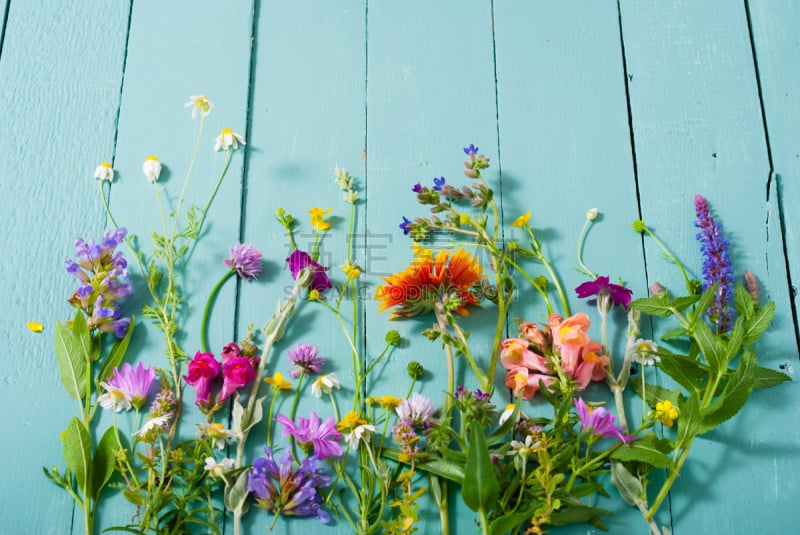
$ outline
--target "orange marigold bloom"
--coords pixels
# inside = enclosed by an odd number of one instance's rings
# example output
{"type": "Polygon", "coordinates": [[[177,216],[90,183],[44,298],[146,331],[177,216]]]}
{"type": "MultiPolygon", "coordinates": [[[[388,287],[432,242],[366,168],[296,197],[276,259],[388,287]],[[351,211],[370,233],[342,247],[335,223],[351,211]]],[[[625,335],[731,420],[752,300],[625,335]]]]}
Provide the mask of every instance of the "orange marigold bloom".
{"type": "Polygon", "coordinates": [[[386,285],[377,287],[376,296],[381,312],[394,307],[392,319],[400,317],[410,317],[429,312],[433,310],[437,302],[444,301],[447,308],[461,315],[469,315],[468,305],[479,305],[480,293],[478,286],[484,275],[478,259],[462,249],[453,252],[441,251],[434,256],[419,258],[402,272],[383,278],[386,285]]]}

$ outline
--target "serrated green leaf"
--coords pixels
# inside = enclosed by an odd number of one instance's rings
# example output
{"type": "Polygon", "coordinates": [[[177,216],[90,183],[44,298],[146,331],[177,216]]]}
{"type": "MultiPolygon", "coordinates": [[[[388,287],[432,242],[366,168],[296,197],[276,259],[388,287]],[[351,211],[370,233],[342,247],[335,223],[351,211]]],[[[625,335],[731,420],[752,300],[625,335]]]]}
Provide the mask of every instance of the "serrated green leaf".
{"type": "Polygon", "coordinates": [[[692,324],[699,323],[701,316],[705,314],[716,297],[716,295],[718,284],[714,284],[703,292],[697,302],[694,311],[687,316],[692,324]]]}
{"type": "Polygon", "coordinates": [[[715,336],[708,325],[703,321],[698,321],[694,328],[694,338],[712,373],[718,373],[727,368],[727,362],[725,359],[725,348],[719,338],[715,336]]]}
{"type": "Polygon", "coordinates": [[[62,323],[58,322],[54,331],[55,351],[62,382],[69,396],[79,401],[82,407],[82,397],[85,391],[87,377],[87,364],[83,357],[83,350],[80,343],[76,341],[72,332],[62,323]]]}
{"type": "Polygon", "coordinates": [[[672,378],[689,392],[699,392],[703,387],[704,381],[708,372],[701,364],[687,357],[667,352],[659,351],[660,360],[656,366],[672,378]]]}
{"type": "Polygon", "coordinates": [[[643,313],[653,316],[668,317],[673,314],[672,303],[660,295],[655,297],[651,297],[636,299],[630,303],[630,307],[643,313]]]}
{"type": "Polygon", "coordinates": [[[115,469],[116,461],[116,453],[120,447],[113,427],[110,427],[101,438],[92,461],[92,489],[91,494],[96,502],[100,493],[110,479],[115,469]]]}
{"type": "Polygon", "coordinates": [[[79,488],[86,499],[87,482],[91,476],[91,451],[92,449],[90,436],[88,431],[83,424],[77,417],[73,417],[70,421],[65,432],[64,437],[63,455],[67,465],[76,478],[79,488]]]}
{"type": "Polygon", "coordinates": [[[792,378],[788,375],[782,372],[762,367],[756,367],[754,379],[753,389],[761,389],[774,387],[784,382],[792,381],[792,378]]]}
{"type": "Polygon", "coordinates": [[[667,399],[670,399],[672,392],[666,388],[651,384],[647,384],[644,392],[643,393],[641,381],[631,380],[628,384],[634,391],[638,395],[643,398],[648,405],[655,408],[656,403],[661,402],[667,399]]]}
{"type": "Polygon", "coordinates": [[[701,422],[699,407],[699,399],[697,394],[692,393],[689,397],[681,401],[676,405],[679,411],[678,424],[678,428],[676,440],[676,449],[683,449],[686,445],[690,443],[699,430],[701,422]]]}
{"type": "Polygon", "coordinates": [[[131,322],[127,329],[126,335],[121,339],[117,339],[109,352],[97,377],[97,382],[105,381],[111,377],[113,373],[113,369],[119,366],[127,350],[135,325],[135,318],[131,316],[131,322]]]}
{"type": "Polygon", "coordinates": [[[745,319],[742,317],[737,318],[731,331],[730,338],[726,344],[725,362],[728,363],[741,351],[744,334],[745,319]]]}
{"type": "Polygon", "coordinates": [[[636,477],[620,462],[611,462],[611,481],[618,490],[623,499],[628,505],[635,506],[640,503],[644,503],[644,490],[641,481],[636,477]]]}
{"type": "Polygon", "coordinates": [[[751,345],[757,341],[766,330],[774,317],[775,311],[775,302],[770,302],[757,310],[755,314],[750,320],[746,322],[742,343],[745,347],[751,345]]]}
{"type": "Polygon", "coordinates": [[[659,439],[655,434],[648,434],[627,445],[623,445],[612,454],[612,459],[620,462],[635,461],[642,462],[656,468],[671,468],[673,464],[671,459],[667,455],[672,449],[667,439],[659,439]]]}
{"type": "Polygon", "coordinates": [[[692,295],[686,296],[678,297],[672,300],[672,305],[676,310],[682,311],[694,304],[697,303],[700,298],[700,295],[692,295]]]}
{"type": "Polygon", "coordinates": [[[498,502],[500,489],[491,459],[483,429],[479,421],[473,420],[471,424],[471,431],[467,454],[467,460],[470,470],[469,477],[465,478],[461,493],[462,499],[467,506],[474,511],[488,512],[498,502]]]}
{"type": "Polygon", "coordinates": [[[679,327],[674,328],[670,329],[661,335],[660,338],[663,341],[667,341],[682,337],[687,334],[687,330],[683,328],[679,327]]]}
{"type": "Polygon", "coordinates": [[[700,429],[701,434],[707,432],[737,414],[744,405],[752,392],[757,365],[755,353],[748,348],[740,358],[738,369],[728,381],[723,391],[709,408],[708,412],[704,412],[700,429]]]}
{"type": "Polygon", "coordinates": [[[755,310],[755,304],[751,296],[744,286],[740,283],[736,285],[734,296],[734,306],[739,315],[742,316],[747,320],[751,318],[755,310]]]}

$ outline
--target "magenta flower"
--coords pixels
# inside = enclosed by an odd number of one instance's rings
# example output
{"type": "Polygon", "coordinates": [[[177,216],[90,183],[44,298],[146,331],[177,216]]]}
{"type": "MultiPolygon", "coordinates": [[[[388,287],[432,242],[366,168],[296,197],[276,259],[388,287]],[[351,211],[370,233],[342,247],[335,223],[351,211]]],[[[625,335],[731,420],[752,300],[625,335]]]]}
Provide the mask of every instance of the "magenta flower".
{"type": "Polygon", "coordinates": [[[236,272],[241,278],[250,281],[256,278],[261,271],[261,266],[262,252],[254,248],[252,244],[237,244],[229,249],[230,253],[230,257],[223,261],[225,265],[236,272]]]}
{"type": "Polygon", "coordinates": [[[145,367],[140,362],[134,370],[129,363],[124,363],[121,369],[115,368],[112,378],[108,381],[108,385],[123,391],[127,393],[131,400],[131,405],[138,410],[146,403],[149,390],[152,383],[156,376],[155,368],[145,367]]]}
{"type": "Polygon", "coordinates": [[[313,260],[309,254],[298,249],[293,252],[286,260],[293,278],[295,281],[302,270],[307,268],[313,272],[313,278],[309,286],[312,289],[322,293],[332,287],[330,281],[326,272],[328,268],[322,266],[313,260]]]}
{"type": "Polygon", "coordinates": [[[241,349],[236,342],[232,342],[224,346],[221,353],[221,358],[224,365],[229,359],[241,357],[241,349]]]}
{"type": "Polygon", "coordinates": [[[250,383],[256,377],[256,371],[248,357],[229,357],[224,363],[222,367],[223,383],[222,389],[218,395],[218,402],[222,402],[228,398],[238,389],[250,383]]]}
{"type": "Polygon", "coordinates": [[[221,366],[211,353],[202,353],[198,351],[194,357],[189,363],[187,373],[184,378],[187,384],[195,387],[196,393],[196,404],[200,407],[207,407],[210,401],[211,381],[216,378],[219,374],[221,366]]]}
{"type": "Polygon", "coordinates": [[[301,343],[287,352],[289,360],[294,365],[289,374],[294,378],[298,378],[301,373],[307,374],[316,373],[320,373],[324,364],[324,358],[318,357],[319,349],[311,344],[301,343]]]}
{"type": "Polygon", "coordinates": [[[297,424],[282,414],[278,414],[277,421],[284,426],[283,436],[293,436],[304,452],[309,453],[313,448],[313,455],[321,461],[330,456],[342,456],[341,445],[336,441],[340,439],[340,434],[337,430],[335,420],[332,416],[321,422],[316,412],[311,412],[310,418],[297,417],[297,424]]]}
{"type": "Polygon", "coordinates": [[[590,281],[580,284],[575,290],[579,298],[584,298],[592,296],[605,297],[610,298],[612,305],[620,305],[627,310],[629,304],[633,293],[631,290],[620,285],[610,283],[608,276],[599,276],[594,281],[590,281]]]}
{"type": "Polygon", "coordinates": [[[574,404],[578,412],[583,431],[590,431],[595,435],[610,438],[617,438],[625,444],[635,439],[635,436],[628,436],[623,434],[624,429],[615,425],[616,417],[603,407],[589,407],[582,398],[574,398],[574,404]]]}

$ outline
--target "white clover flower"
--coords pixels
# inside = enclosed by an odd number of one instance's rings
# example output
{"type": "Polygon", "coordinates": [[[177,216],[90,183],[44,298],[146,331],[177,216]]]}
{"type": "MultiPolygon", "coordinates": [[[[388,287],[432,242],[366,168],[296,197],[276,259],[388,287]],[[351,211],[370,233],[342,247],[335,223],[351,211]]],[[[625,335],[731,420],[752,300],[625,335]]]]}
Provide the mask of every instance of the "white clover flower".
{"type": "Polygon", "coordinates": [[[214,457],[208,456],[210,457],[205,457],[205,465],[204,470],[208,471],[212,477],[220,478],[227,472],[231,470],[235,467],[235,461],[230,458],[223,458],[220,462],[216,462],[214,457]]]}
{"type": "Polygon", "coordinates": [[[357,449],[359,441],[362,441],[368,445],[371,439],[371,434],[375,432],[375,426],[370,424],[362,424],[353,429],[352,433],[347,433],[343,436],[346,442],[351,449],[357,449]]]}
{"type": "Polygon", "coordinates": [[[102,181],[103,180],[110,182],[112,181],[114,176],[114,172],[111,165],[107,162],[103,162],[98,165],[95,171],[93,176],[98,179],[102,181]]]}
{"type": "Polygon", "coordinates": [[[144,437],[150,430],[158,428],[162,428],[167,425],[171,416],[170,414],[160,416],[156,417],[149,420],[143,425],[141,429],[133,434],[135,436],[144,437]]]}
{"type": "Polygon", "coordinates": [[[150,182],[155,183],[158,179],[162,170],[162,166],[160,162],[156,156],[150,155],[145,161],[142,168],[145,175],[150,182]]]}
{"type": "Polygon", "coordinates": [[[98,397],[97,401],[100,406],[105,409],[115,408],[116,413],[122,410],[129,410],[133,407],[131,406],[132,398],[130,393],[122,389],[104,382],[99,382],[100,386],[104,388],[106,392],[98,397]]]}
{"type": "Polygon", "coordinates": [[[244,138],[240,135],[234,132],[230,129],[226,128],[222,130],[220,135],[216,138],[214,148],[215,152],[221,149],[229,150],[227,149],[231,148],[235,150],[238,148],[238,143],[244,145],[246,144],[244,138]]]}
{"type": "Polygon", "coordinates": [[[323,393],[330,394],[333,388],[340,389],[340,382],[331,374],[320,376],[311,386],[312,393],[318,398],[322,397],[323,393]]]}
{"type": "Polygon", "coordinates": [[[185,107],[192,107],[192,118],[195,119],[199,110],[203,115],[203,116],[207,116],[213,108],[213,105],[207,96],[201,95],[191,95],[189,102],[185,103],[185,107]]]}
{"type": "Polygon", "coordinates": [[[634,346],[632,356],[632,361],[638,363],[643,366],[648,366],[653,365],[661,359],[655,354],[657,350],[657,344],[651,340],[638,339],[634,342],[634,346]]]}
{"type": "Polygon", "coordinates": [[[219,423],[209,423],[205,422],[203,423],[197,424],[198,429],[198,433],[201,439],[211,439],[214,446],[218,449],[223,450],[226,444],[232,438],[236,436],[236,432],[232,430],[227,430],[219,423]]]}

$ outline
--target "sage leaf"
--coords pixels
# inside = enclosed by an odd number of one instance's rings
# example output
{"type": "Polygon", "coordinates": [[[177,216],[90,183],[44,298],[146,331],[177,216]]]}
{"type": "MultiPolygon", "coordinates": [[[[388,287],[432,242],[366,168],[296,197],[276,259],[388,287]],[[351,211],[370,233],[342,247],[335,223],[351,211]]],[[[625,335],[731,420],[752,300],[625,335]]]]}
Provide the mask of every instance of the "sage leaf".
{"type": "Polygon", "coordinates": [[[740,358],[739,367],[727,383],[722,392],[710,407],[710,411],[703,415],[700,433],[705,433],[737,414],[744,405],[752,392],[757,365],[755,352],[748,348],[740,358]]]}
{"type": "Polygon", "coordinates": [[[113,427],[109,427],[103,435],[97,447],[92,463],[92,489],[91,494],[96,502],[100,493],[112,476],[115,469],[116,461],[116,454],[120,447],[113,427]]]}
{"type": "Polygon", "coordinates": [[[641,481],[636,477],[620,462],[611,462],[611,481],[619,491],[620,495],[628,505],[635,506],[643,502],[644,491],[641,481]]]}
{"type": "Polygon", "coordinates": [[[755,304],[750,294],[741,283],[736,285],[734,296],[734,306],[739,315],[745,318],[745,320],[749,320],[752,316],[755,310],[755,304]]]}
{"type": "Polygon", "coordinates": [[[705,358],[709,367],[714,374],[719,373],[727,367],[727,362],[725,359],[726,349],[718,338],[713,333],[708,325],[704,321],[700,321],[695,325],[694,332],[694,337],[699,347],[700,351],[705,358]]]}
{"type": "Polygon", "coordinates": [[[754,375],[754,380],[753,389],[759,389],[770,388],[782,383],[792,380],[790,376],[782,372],[762,367],[756,367],[754,375]]]}
{"type": "Polygon", "coordinates": [[[87,482],[91,476],[91,441],[89,432],[84,425],[77,417],[73,417],[70,421],[64,435],[63,455],[68,467],[75,476],[78,484],[78,488],[81,489],[84,495],[84,499],[88,499],[87,492],[87,482]]]}
{"type": "Polygon", "coordinates": [[[226,509],[233,511],[244,511],[246,500],[248,495],[247,484],[249,477],[250,471],[249,469],[241,472],[237,478],[233,486],[225,489],[224,502],[226,509]]]}
{"type": "Polygon", "coordinates": [[[73,333],[64,325],[58,321],[55,330],[55,351],[62,382],[69,396],[81,402],[82,408],[82,397],[85,391],[87,376],[87,363],[82,354],[83,350],[79,342],[75,340],[73,333]]]}
{"type": "Polygon", "coordinates": [[[752,318],[746,323],[742,343],[745,347],[754,343],[764,333],[774,317],[775,311],[775,302],[769,302],[758,310],[752,318]]]}
{"type": "Polygon", "coordinates": [[[683,449],[693,440],[699,429],[701,423],[698,394],[693,393],[687,399],[679,401],[678,405],[679,411],[678,424],[678,428],[676,440],[676,449],[683,449]]]}
{"type": "Polygon", "coordinates": [[[479,421],[474,419],[471,423],[471,430],[467,456],[470,471],[466,476],[462,488],[462,499],[467,506],[474,511],[488,512],[495,505],[499,498],[499,486],[489,452],[483,429],[479,421]]]}

